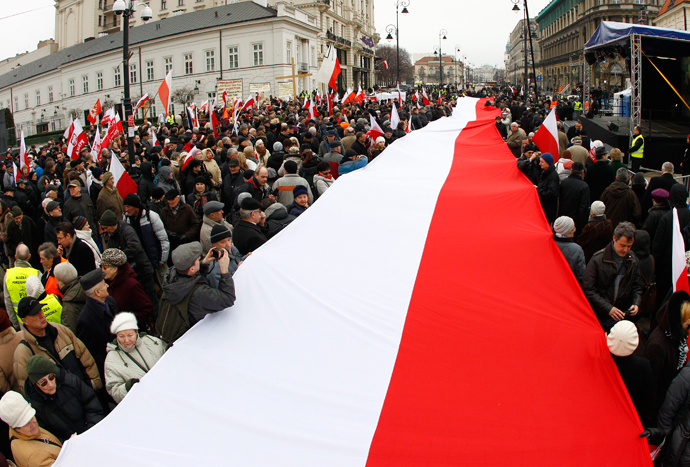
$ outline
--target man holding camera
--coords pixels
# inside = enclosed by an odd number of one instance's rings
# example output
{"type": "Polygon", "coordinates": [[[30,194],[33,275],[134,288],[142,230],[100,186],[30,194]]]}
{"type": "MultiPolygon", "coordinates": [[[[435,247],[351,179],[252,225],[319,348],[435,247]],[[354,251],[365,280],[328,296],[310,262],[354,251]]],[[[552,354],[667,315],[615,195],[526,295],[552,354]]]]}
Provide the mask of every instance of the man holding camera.
{"type": "Polygon", "coordinates": [[[242,256],[239,251],[232,243],[232,232],[224,225],[220,224],[213,226],[210,236],[210,241],[212,242],[212,246],[206,254],[202,261],[202,265],[208,266],[205,278],[208,285],[213,288],[218,288],[220,283],[221,277],[220,259],[224,251],[229,257],[228,270],[231,277],[242,262],[242,256]]]}

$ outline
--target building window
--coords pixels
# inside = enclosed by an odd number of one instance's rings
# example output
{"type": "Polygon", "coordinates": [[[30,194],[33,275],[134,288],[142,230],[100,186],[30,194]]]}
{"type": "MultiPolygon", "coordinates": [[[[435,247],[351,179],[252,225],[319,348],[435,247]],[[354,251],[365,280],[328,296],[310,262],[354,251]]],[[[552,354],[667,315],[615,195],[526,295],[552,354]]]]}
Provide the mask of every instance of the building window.
{"type": "Polygon", "coordinates": [[[104,0],[103,3],[103,10],[107,11],[108,9],[108,7],[107,0],[104,0]]]}
{"type": "Polygon", "coordinates": [[[161,10],[163,10],[167,9],[167,0],[161,0],[161,10]]]}
{"type": "Polygon", "coordinates": [[[292,41],[287,41],[286,51],[286,55],[287,63],[291,63],[292,55],[292,41]]]}
{"type": "Polygon", "coordinates": [[[69,96],[72,97],[75,95],[75,83],[74,79],[70,79],[68,82],[69,92],[69,96]]]}
{"type": "Polygon", "coordinates": [[[14,106],[15,112],[20,110],[19,109],[18,96],[15,96],[14,99],[14,106]]]}
{"type": "Polygon", "coordinates": [[[211,72],[215,70],[215,63],[214,50],[210,50],[206,51],[206,70],[207,72],[211,72]]]}
{"type": "Polygon", "coordinates": [[[28,93],[25,93],[24,96],[24,103],[25,109],[28,109],[29,105],[29,97],[28,93]]]}
{"type": "Polygon", "coordinates": [[[165,57],[164,60],[165,73],[166,77],[167,75],[172,69],[173,65],[173,61],[172,57],[165,57]]]}
{"type": "MultiPolygon", "coordinates": [[[[254,66],[262,66],[263,64],[263,44],[253,44],[253,58],[254,66]]],[[[297,58],[299,61],[299,56],[297,58]]]]}
{"type": "Polygon", "coordinates": [[[102,26],[102,17],[100,14],[98,17],[98,25],[99,27],[102,26]]]}
{"type": "Polygon", "coordinates": [[[83,93],[88,93],[89,91],[88,81],[88,77],[89,76],[85,75],[82,77],[83,89],[83,93]]]}
{"type": "Polygon", "coordinates": [[[207,93],[207,97],[209,100],[210,101],[214,100],[216,96],[216,92],[215,91],[213,92],[209,92],[207,93]]]}
{"type": "Polygon", "coordinates": [[[98,72],[96,73],[97,81],[97,90],[103,90],[103,74],[102,72],[98,72]]]}
{"type": "Polygon", "coordinates": [[[311,66],[315,66],[317,65],[316,56],[316,49],[313,45],[311,48],[311,66]]]}
{"type": "Polygon", "coordinates": [[[53,88],[52,86],[48,86],[48,102],[51,103],[53,102],[53,88]]]}
{"type": "Polygon", "coordinates": [[[137,81],[137,71],[136,64],[132,64],[131,66],[130,64],[130,83],[136,83],[137,81]]]}
{"type": "Polygon", "coordinates": [[[98,8],[101,9],[102,9],[102,0],[99,0],[99,4],[98,8]]]}
{"type": "Polygon", "coordinates": [[[184,54],[184,64],[185,74],[190,75],[188,74],[193,74],[193,61],[192,54],[184,54]]]}
{"type": "Polygon", "coordinates": [[[40,94],[40,90],[36,90],[36,106],[40,106],[41,104],[40,94]]]}
{"type": "Polygon", "coordinates": [[[184,0],[178,0],[178,6],[184,6],[184,0]]]}
{"type": "Polygon", "coordinates": [[[146,61],[146,66],[147,80],[149,81],[154,80],[154,64],[153,60],[148,60],[150,61],[146,61]]]}
{"type": "Polygon", "coordinates": [[[296,46],[296,63],[301,63],[301,47],[299,43],[297,43],[296,46]]]}
{"type": "Polygon", "coordinates": [[[119,66],[115,68],[114,69],[114,85],[116,86],[120,86],[121,84],[121,79],[120,68],[119,66]]]}
{"type": "Polygon", "coordinates": [[[113,26],[116,27],[118,25],[117,20],[118,19],[117,15],[114,15],[113,18],[113,26]]]}
{"type": "Polygon", "coordinates": [[[228,48],[229,52],[229,67],[230,69],[234,69],[239,67],[238,62],[239,64],[238,55],[238,46],[232,46],[228,48]]]}

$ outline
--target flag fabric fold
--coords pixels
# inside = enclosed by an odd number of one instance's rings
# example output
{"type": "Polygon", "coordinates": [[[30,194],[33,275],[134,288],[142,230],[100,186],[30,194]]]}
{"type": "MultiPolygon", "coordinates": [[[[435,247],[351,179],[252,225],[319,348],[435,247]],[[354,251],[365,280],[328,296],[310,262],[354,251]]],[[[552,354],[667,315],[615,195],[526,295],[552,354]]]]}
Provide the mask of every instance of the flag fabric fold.
{"type": "Polygon", "coordinates": [[[672,258],[672,274],[673,292],[681,290],[690,293],[690,288],[689,286],[685,244],[681,228],[679,221],[677,208],[673,207],[673,217],[672,258]]]}
{"type": "Polygon", "coordinates": [[[337,88],[336,80],[341,71],[341,67],[337,55],[335,48],[331,45],[330,45],[324,58],[321,66],[316,75],[317,81],[326,84],[335,91],[337,88]]]}

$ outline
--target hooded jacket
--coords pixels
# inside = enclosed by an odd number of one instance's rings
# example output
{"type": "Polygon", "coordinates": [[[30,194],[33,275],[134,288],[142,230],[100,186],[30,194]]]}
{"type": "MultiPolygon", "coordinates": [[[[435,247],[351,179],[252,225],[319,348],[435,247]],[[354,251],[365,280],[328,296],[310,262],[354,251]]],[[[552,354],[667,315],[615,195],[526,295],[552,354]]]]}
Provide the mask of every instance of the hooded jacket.
{"type": "Polygon", "coordinates": [[[137,193],[142,203],[146,203],[151,197],[154,187],[155,189],[154,178],[155,176],[153,172],[154,167],[149,161],[141,163],[141,169],[142,175],[138,183],[138,191],[137,193]]]}
{"type": "Polygon", "coordinates": [[[79,277],[59,289],[62,296],[61,303],[62,307],[61,324],[69,328],[71,331],[76,332],[76,326],[79,315],[86,301],[86,296],[79,282],[79,277]]]}
{"type": "Polygon", "coordinates": [[[637,197],[634,192],[630,189],[626,183],[616,180],[604,190],[600,198],[605,205],[605,214],[612,222],[614,230],[620,222],[628,221],[637,224],[641,216],[641,208],[637,197]]]}
{"type": "Polygon", "coordinates": [[[187,295],[192,293],[189,303],[188,312],[190,326],[204,318],[207,314],[220,311],[232,306],[235,300],[235,291],[233,279],[230,273],[222,274],[217,290],[208,286],[203,276],[209,268],[201,263],[201,270],[193,276],[180,275],[175,267],[171,268],[164,284],[163,289],[169,301],[174,305],[182,302],[187,295]],[[193,291],[194,287],[197,283],[201,285],[193,291]]]}
{"type": "Polygon", "coordinates": [[[80,434],[86,431],[103,419],[105,415],[97,396],[94,390],[82,382],[79,378],[61,369],[56,375],[56,393],[52,395],[46,394],[27,378],[24,387],[24,392],[28,401],[36,411],[36,417],[40,426],[48,430],[63,442],[67,440],[74,433],[80,434]]]}
{"type": "Polygon", "coordinates": [[[265,224],[267,227],[266,237],[270,239],[292,222],[296,217],[289,214],[286,206],[280,203],[274,203],[265,210],[266,217],[265,224]]]}
{"type": "Polygon", "coordinates": [[[162,166],[159,171],[156,181],[157,181],[157,186],[162,189],[167,193],[170,189],[175,189],[181,192],[180,186],[179,184],[172,175],[173,170],[171,166],[162,166]]]}
{"type": "Polygon", "coordinates": [[[537,190],[542,207],[547,219],[550,224],[554,222],[557,215],[558,203],[560,191],[560,181],[554,165],[550,165],[547,169],[542,172],[537,186],[537,190]]]}
{"type": "Polygon", "coordinates": [[[119,344],[117,340],[107,344],[107,353],[104,372],[105,383],[107,392],[112,396],[116,403],[120,403],[128,393],[127,384],[128,380],[141,380],[146,373],[157,363],[167,349],[167,344],[160,339],[140,332],[133,349],[126,349],[119,344]]]}
{"type": "Polygon", "coordinates": [[[127,260],[138,275],[152,275],[154,270],[148,257],[136,232],[132,226],[124,221],[120,220],[116,229],[113,233],[108,235],[106,240],[107,244],[107,248],[117,248],[123,251],[127,255],[127,260]]]}

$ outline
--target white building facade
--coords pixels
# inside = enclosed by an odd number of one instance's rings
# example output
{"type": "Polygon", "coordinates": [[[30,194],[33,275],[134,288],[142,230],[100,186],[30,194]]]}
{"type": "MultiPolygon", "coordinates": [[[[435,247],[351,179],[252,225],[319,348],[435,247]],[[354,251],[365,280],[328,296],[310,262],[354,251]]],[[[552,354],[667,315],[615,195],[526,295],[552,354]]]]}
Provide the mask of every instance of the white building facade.
{"type": "MultiPolygon", "coordinates": [[[[296,79],[297,91],[316,89],[317,64],[316,49],[318,28],[314,17],[283,3],[276,4],[276,9],[266,8],[250,1],[214,8],[137,27],[130,29],[130,92],[133,105],[146,92],[151,98],[150,116],[163,112],[157,91],[167,72],[173,68],[172,95],[188,102],[194,101],[198,104],[215,96],[218,80],[233,82],[243,99],[253,90],[261,88],[265,95],[279,96],[279,82],[283,83],[280,89],[292,88],[291,81],[276,77],[292,75],[289,47],[299,44],[305,51],[314,50],[303,58],[310,76],[296,79]]],[[[0,106],[11,108],[17,133],[22,129],[26,136],[65,129],[72,115],[79,117],[83,124],[85,116],[99,98],[104,110],[122,103],[123,95],[122,33],[119,32],[62,50],[0,76],[0,106]]],[[[183,110],[179,100],[173,104],[175,114],[183,110]]]]}

